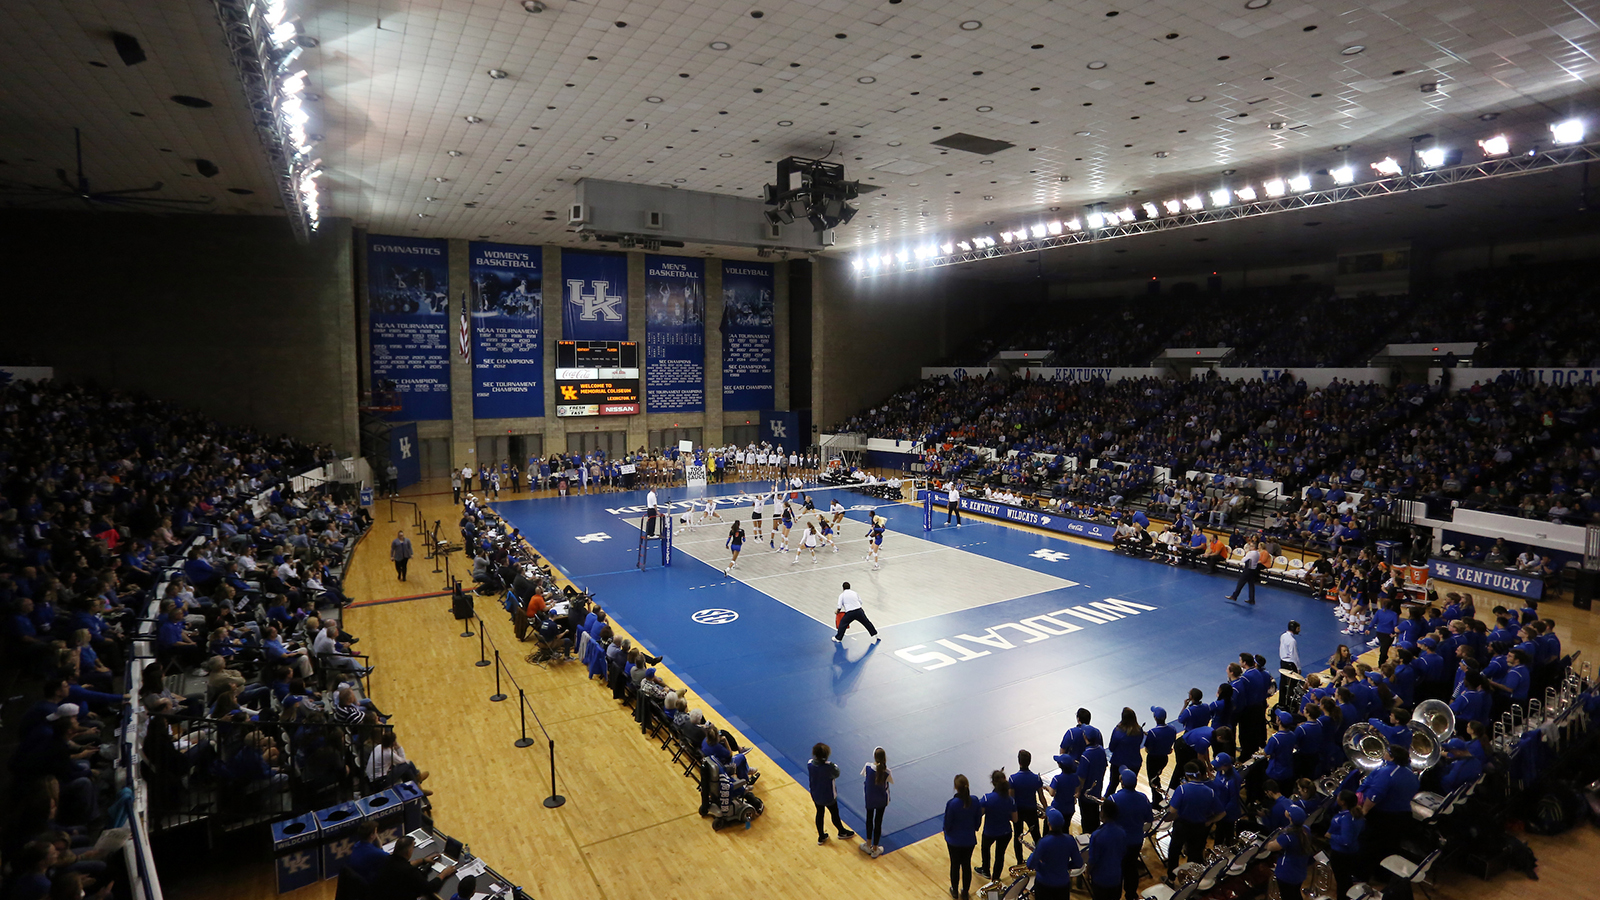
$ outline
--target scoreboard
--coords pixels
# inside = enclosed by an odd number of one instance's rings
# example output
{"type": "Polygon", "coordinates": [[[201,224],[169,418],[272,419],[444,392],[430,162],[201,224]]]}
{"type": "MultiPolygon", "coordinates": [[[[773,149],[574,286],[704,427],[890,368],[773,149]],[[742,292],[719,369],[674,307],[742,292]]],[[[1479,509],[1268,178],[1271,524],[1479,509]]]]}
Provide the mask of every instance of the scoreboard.
{"type": "Polygon", "coordinates": [[[558,417],[609,415],[632,415],[640,412],[640,377],[637,342],[601,341],[564,341],[556,343],[555,383],[557,396],[556,413],[558,417]]]}

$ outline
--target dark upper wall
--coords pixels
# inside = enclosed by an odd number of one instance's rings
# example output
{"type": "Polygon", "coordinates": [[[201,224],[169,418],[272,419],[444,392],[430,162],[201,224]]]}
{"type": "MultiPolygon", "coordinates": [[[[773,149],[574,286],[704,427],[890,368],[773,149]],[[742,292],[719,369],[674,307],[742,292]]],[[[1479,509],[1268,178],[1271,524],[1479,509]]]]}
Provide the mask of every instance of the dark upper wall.
{"type": "Polygon", "coordinates": [[[310,246],[296,245],[284,220],[266,217],[190,215],[162,217],[114,213],[8,213],[0,214],[0,243],[6,259],[6,292],[0,300],[0,361],[55,366],[59,379],[96,381],[193,406],[219,419],[333,444],[343,453],[357,446],[355,337],[351,229],[347,220],[326,220],[310,246]]]}
{"type": "Polygon", "coordinates": [[[999,299],[1013,296],[1020,289],[952,278],[948,270],[917,271],[893,276],[858,279],[848,263],[836,258],[819,258],[813,270],[813,420],[823,432],[857,411],[877,403],[901,385],[920,377],[920,368],[965,345],[974,333],[987,326],[1000,306],[999,299]],[[998,301],[985,304],[985,295],[998,301]]]}

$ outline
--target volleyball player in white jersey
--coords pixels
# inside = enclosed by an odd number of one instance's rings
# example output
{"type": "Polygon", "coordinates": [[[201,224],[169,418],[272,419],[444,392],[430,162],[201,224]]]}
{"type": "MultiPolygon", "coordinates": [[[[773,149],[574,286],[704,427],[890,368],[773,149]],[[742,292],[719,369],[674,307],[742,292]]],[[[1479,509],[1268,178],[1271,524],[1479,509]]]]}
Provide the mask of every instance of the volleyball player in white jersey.
{"type": "Polygon", "coordinates": [[[808,524],[807,529],[797,546],[795,556],[790,564],[797,564],[802,554],[809,549],[811,554],[811,560],[814,565],[817,561],[817,549],[821,541],[820,537],[814,524],[808,524]]]}
{"type": "Polygon", "coordinates": [[[757,544],[763,535],[763,509],[765,498],[763,494],[758,492],[752,495],[752,523],[754,539],[757,544]]]}
{"type": "Polygon", "coordinates": [[[701,506],[701,514],[699,524],[709,524],[713,518],[720,523],[724,520],[717,511],[718,502],[716,498],[712,497],[707,497],[701,506]]]}
{"type": "Polygon", "coordinates": [[[830,510],[832,525],[836,528],[840,525],[845,515],[846,511],[844,507],[837,498],[831,500],[830,510]]]}

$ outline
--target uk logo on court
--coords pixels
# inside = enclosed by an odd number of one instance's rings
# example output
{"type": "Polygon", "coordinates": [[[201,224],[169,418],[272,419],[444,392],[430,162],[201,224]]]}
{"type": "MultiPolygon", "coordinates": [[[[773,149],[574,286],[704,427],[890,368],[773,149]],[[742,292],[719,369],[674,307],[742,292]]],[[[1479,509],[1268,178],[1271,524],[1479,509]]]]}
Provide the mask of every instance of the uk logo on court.
{"type": "Polygon", "coordinates": [[[738,619],[738,613],[734,610],[722,608],[709,608],[700,610],[692,614],[691,619],[695,622],[701,624],[714,625],[729,624],[738,619]]]}
{"type": "Polygon", "coordinates": [[[596,532],[583,535],[575,536],[575,539],[582,543],[588,544],[589,543],[600,542],[610,539],[611,535],[601,532],[596,532]]]}
{"type": "Polygon", "coordinates": [[[1060,562],[1070,559],[1070,555],[1064,552],[1053,550],[1046,548],[1041,548],[1028,555],[1032,557],[1052,562],[1060,562]]]}

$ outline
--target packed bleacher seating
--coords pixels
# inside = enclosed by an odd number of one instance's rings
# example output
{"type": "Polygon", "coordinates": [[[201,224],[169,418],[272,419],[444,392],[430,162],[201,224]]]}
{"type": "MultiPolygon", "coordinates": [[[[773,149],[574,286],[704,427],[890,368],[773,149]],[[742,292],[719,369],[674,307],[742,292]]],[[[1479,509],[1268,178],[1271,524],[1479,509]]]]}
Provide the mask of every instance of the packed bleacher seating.
{"type": "Polygon", "coordinates": [[[0,603],[6,606],[5,665],[16,691],[33,698],[31,708],[4,728],[11,749],[7,795],[15,811],[2,846],[7,861],[41,857],[34,872],[14,867],[13,896],[45,897],[53,882],[87,874],[99,886],[129,877],[112,853],[147,821],[155,828],[191,821],[245,822],[351,791],[377,739],[382,716],[362,696],[357,639],[337,630],[341,570],[371,518],[319,477],[335,459],[329,448],[227,425],[166,403],[110,390],[58,382],[14,382],[0,387],[5,439],[0,444],[0,603]]]}

